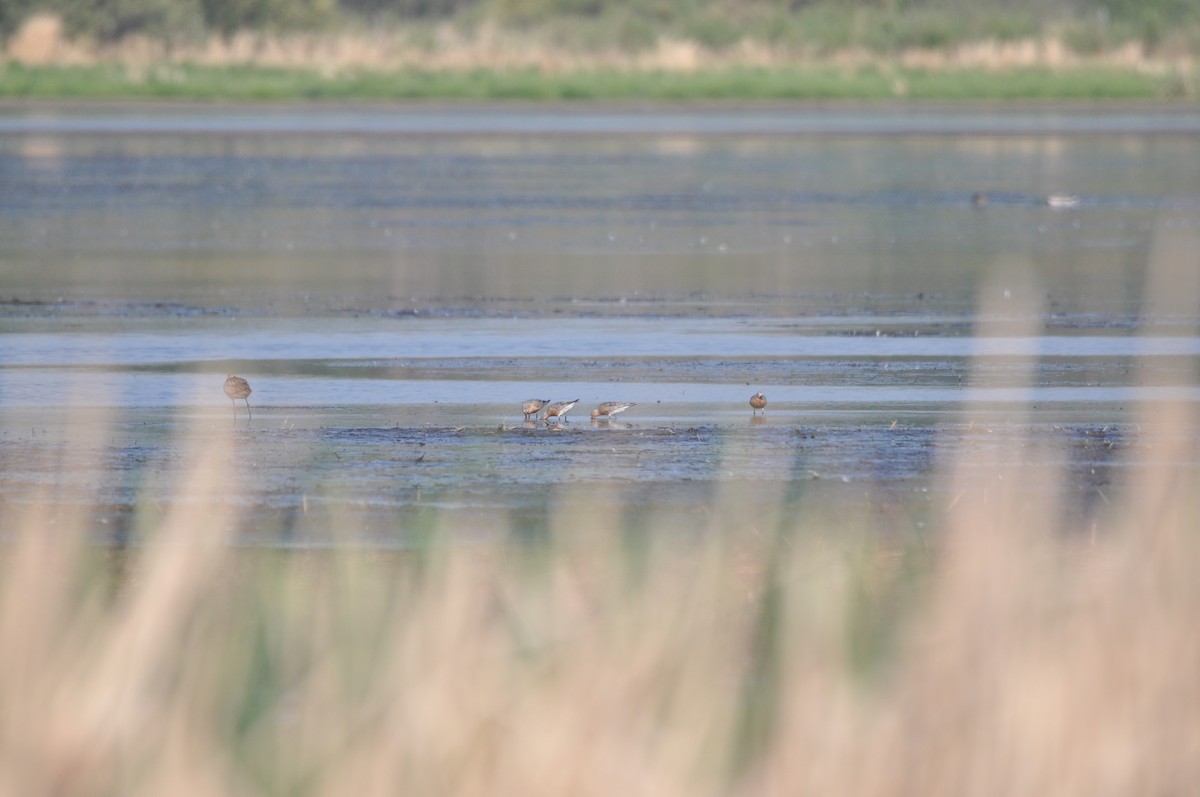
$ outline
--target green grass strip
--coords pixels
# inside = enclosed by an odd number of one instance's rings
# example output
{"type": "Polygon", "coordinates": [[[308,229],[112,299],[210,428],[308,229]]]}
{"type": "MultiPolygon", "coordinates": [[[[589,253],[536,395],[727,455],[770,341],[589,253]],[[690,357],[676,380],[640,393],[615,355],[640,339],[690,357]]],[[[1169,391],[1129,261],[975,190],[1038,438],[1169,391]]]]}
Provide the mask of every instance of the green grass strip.
{"type": "Polygon", "coordinates": [[[166,99],[248,101],[300,100],[506,99],[517,100],[685,100],[728,99],[769,100],[980,99],[1180,99],[1177,79],[1118,69],[1015,69],[997,73],[972,69],[934,71],[867,68],[847,69],[824,66],[777,68],[723,68],[684,73],[653,71],[596,70],[549,74],[534,70],[480,70],[463,72],[395,71],[346,71],[324,74],[316,70],[239,66],[167,65],[143,68],[108,65],[77,67],[26,66],[11,64],[0,67],[0,97],[60,99],[166,99]]]}

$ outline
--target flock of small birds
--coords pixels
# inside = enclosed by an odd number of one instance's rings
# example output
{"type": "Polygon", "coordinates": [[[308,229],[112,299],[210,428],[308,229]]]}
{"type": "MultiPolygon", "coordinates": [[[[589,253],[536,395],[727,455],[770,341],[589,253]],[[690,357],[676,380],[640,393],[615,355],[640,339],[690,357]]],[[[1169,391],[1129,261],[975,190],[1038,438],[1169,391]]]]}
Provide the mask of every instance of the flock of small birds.
{"type": "MultiPolygon", "coordinates": [[[[521,408],[526,421],[536,419],[540,411],[540,420],[548,422],[552,417],[564,422],[566,414],[578,403],[580,399],[552,402],[540,399],[529,399],[524,401],[521,408]]],[[[235,420],[238,412],[236,402],[240,399],[245,401],[248,417],[252,418],[248,397],[252,391],[246,379],[228,373],[223,387],[225,395],[231,400],[235,420]]],[[[635,406],[635,403],[627,402],[610,401],[599,404],[591,413],[591,419],[596,420],[606,420],[635,406]]],[[[762,392],[757,392],[748,400],[754,414],[761,412],[765,413],[766,399],[762,392]]]]}

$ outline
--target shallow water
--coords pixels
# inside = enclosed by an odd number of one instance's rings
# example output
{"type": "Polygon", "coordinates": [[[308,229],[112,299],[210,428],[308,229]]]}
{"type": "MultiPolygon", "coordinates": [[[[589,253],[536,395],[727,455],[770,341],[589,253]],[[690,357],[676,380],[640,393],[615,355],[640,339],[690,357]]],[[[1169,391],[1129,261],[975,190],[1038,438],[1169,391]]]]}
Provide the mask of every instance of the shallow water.
{"type": "MultiPolygon", "coordinates": [[[[1084,520],[1139,467],[1161,406],[1200,404],[1194,251],[1200,228],[1200,112],[1172,109],[844,107],[669,109],[430,106],[315,108],[4,105],[0,113],[0,496],[16,506],[46,499],[87,505],[101,537],[133,535],[133,509],[179,504],[193,434],[234,437],[223,495],[242,512],[241,538],[257,543],[324,544],[319,518],[337,517],[371,545],[405,545],[425,509],[464,514],[480,530],[515,516],[534,526],[568,496],[585,495],[602,507],[702,510],[732,486],[777,507],[799,502],[919,508],[902,526],[948,502],[940,474],[972,452],[1027,456],[1062,473],[1053,485],[1084,520]],[[531,396],[582,400],[562,425],[523,424],[517,406],[531,396]],[[227,371],[251,380],[253,417],[235,414],[219,388],[227,371]],[[638,404],[612,422],[591,423],[588,410],[604,399],[638,404]],[[752,418],[746,400],[757,389],[770,397],[765,417],[752,418]],[[1068,210],[1045,206],[1050,193],[1079,197],[1068,210]]],[[[1194,441],[1190,424],[1172,431],[1194,441]]]]}

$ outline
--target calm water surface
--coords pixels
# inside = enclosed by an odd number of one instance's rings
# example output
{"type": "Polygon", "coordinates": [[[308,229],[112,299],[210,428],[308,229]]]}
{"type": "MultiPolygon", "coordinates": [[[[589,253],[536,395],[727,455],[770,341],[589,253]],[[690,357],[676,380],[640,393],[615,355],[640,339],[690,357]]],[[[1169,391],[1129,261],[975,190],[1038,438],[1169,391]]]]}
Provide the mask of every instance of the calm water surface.
{"type": "Polygon", "coordinates": [[[540,513],[571,488],[601,489],[619,506],[702,506],[723,485],[887,504],[937,500],[937,471],[971,446],[1052,442],[1039,457],[1071,475],[1061,485],[1082,514],[1138,464],[1152,407],[1199,403],[1195,252],[1200,242],[1200,112],[1180,109],[766,106],[674,109],[423,105],[367,108],[5,105],[0,112],[0,493],[15,505],[54,497],[96,505],[97,530],[127,529],[132,507],[180,502],[189,433],[235,434],[240,455],[230,465],[229,497],[252,521],[240,532],[256,542],[308,541],[295,518],[350,509],[371,544],[403,544],[417,509],[540,513]],[[582,400],[562,428],[523,424],[516,405],[529,396],[582,400]],[[251,380],[254,417],[234,416],[220,384],[231,370],[251,380]],[[590,424],[586,411],[603,399],[638,403],[614,423],[590,424]],[[765,419],[751,420],[746,398],[759,389],[771,399],[765,419]],[[1073,208],[1049,208],[1043,200],[1053,194],[1077,197],[1073,208]]]}

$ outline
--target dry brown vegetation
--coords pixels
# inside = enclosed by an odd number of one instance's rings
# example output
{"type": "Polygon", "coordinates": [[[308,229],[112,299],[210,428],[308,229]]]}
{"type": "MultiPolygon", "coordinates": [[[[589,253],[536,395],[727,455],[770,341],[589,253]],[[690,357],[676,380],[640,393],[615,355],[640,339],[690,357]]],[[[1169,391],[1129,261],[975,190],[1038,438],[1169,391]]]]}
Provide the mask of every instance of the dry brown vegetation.
{"type": "Polygon", "coordinates": [[[337,31],[278,33],[243,31],[228,36],[212,35],[196,41],[171,42],[135,34],[112,42],[67,36],[60,16],[39,13],[29,18],[9,39],[0,59],[31,65],[89,65],[113,63],[135,66],[176,63],[222,66],[249,64],[265,67],[310,68],[316,65],[327,71],[363,69],[385,71],[403,69],[450,71],[534,69],[549,73],[596,69],[656,70],[684,72],[733,66],[771,68],[820,64],[856,68],[885,65],[932,70],[979,69],[998,71],[1021,68],[1073,69],[1090,66],[1158,74],[1194,72],[1196,66],[1191,51],[1178,49],[1147,53],[1141,42],[1129,41],[1096,52],[1078,53],[1056,36],[1003,40],[987,39],[934,48],[906,48],[888,55],[856,47],[820,52],[746,38],[715,50],[696,40],[665,35],[656,38],[652,45],[631,51],[616,43],[583,49],[547,34],[485,24],[469,29],[448,22],[374,29],[350,28],[337,31]]]}
{"type": "Polygon", "coordinates": [[[1200,777],[1200,603],[1194,470],[1178,466],[1195,456],[1169,433],[1151,442],[1157,460],[1112,511],[1100,536],[1069,527],[1058,508],[1027,500],[1041,474],[1016,458],[1003,469],[1007,491],[965,485],[928,549],[898,543],[861,518],[847,527],[812,529],[777,516],[777,531],[744,525],[737,495],[730,495],[700,535],[662,534],[631,555],[614,515],[576,514],[567,500],[545,546],[449,547],[403,556],[355,552],[260,555],[228,547],[220,531],[235,520],[219,499],[227,440],[193,444],[194,471],[166,516],[116,570],[83,541],[84,518],[59,514],[50,500],[22,514],[7,508],[0,614],[0,789],[10,794],[756,794],[959,795],[969,793],[1186,794],[1200,777]]]}

